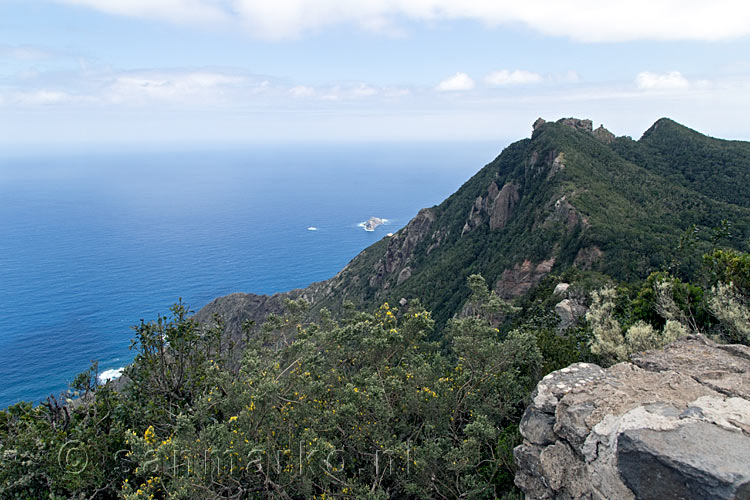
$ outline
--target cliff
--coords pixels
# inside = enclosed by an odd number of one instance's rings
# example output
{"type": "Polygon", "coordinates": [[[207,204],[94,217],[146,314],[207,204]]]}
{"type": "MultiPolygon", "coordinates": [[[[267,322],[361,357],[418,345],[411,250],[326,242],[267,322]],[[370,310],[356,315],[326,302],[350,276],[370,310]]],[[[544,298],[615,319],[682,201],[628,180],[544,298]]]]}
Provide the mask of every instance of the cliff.
{"type": "Polygon", "coordinates": [[[689,336],[674,343],[663,350],[649,351],[632,356],[631,362],[617,364],[606,370],[594,364],[578,363],[547,375],[538,385],[519,426],[525,441],[513,451],[518,468],[515,481],[529,499],[738,499],[750,499],[750,347],[738,345],[719,345],[701,336],[689,336]]]}

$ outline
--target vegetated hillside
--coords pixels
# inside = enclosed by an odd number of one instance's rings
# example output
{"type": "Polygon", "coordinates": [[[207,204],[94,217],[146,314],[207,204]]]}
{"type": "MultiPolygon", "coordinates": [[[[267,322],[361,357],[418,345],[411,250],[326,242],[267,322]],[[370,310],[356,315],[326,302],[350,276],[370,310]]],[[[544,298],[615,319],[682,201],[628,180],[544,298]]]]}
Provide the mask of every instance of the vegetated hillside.
{"type": "MultiPolygon", "coordinates": [[[[518,499],[520,491],[546,491],[552,482],[538,479],[542,457],[553,467],[574,471],[569,482],[553,482],[563,496],[591,482],[577,474],[570,446],[557,447],[556,428],[550,393],[534,397],[535,408],[524,411],[539,380],[553,381],[559,396],[581,380],[596,384],[594,363],[616,367],[627,381],[637,380],[624,360],[683,338],[679,360],[702,369],[684,378],[694,389],[696,373],[721,390],[711,412],[725,402],[728,372],[739,387],[746,387],[747,364],[725,363],[693,347],[708,344],[703,334],[725,344],[715,350],[746,359],[750,336],[750,254],[725,247],[747,245],[749,208],[714,198],[625,157],[616,148],[626,146],[630,158],[651,156],[649,147],[591,127],[589,121],[567,119],[557,123],[536,122],[532,138],[515,143],[440,205],[420,212],[405,228],[365,250],[333,279],[281,295],[234,294],[215,301],[193,317],[187,305],[176,303],[170,315],[135,326],[134,359],[118,382],[100,384],[96,362],[72,381],[70,390],[37,406],[22,402],[0,412],[0,498],[48,499],[87,498],[100,500],[269,498],[276,499],[338,498],[419,499],[435,498],[518,499]],[[269,319],[237,339],[245,319],[269,319]],[[550,378],[544,376],[577,362],[585,362],[550,378]],[[497,295],[519,298],[512,305],[497,295]],[[206,321],[215,312],[225,321],[206,321]],[[343,304],[348,299],[359,303],[359,308],[343,304]],[[320,310],[325,305],[340,315],[320,310]]],[[[682,408],[703,393],[682,392],[668,379],[655,408],[682,408]]],[[[690,464],[687,475],[712,498],[721,489],[713,479],[697,479],[690,464]]],[[[635,397],[665,377],[651,373],[630,389],[635,397]]],[[[649,462],[638,459],[628,478],[650,477],[649,462]]],[[[583,443],[580,425],[563,433],[572,447],[583,443]]],[[[581,406],[559,400],[572,413],[594,406],[581,391],[581,406]]],[[[721,454],[697,450],[698,461],[721,460],[721,454]]],[[[693,422],[707,417],[702,410],[688,415],[693,422]]]]}
{"type": "Polygon", "coordinates": [[[636,143],[628,138],[620,138],[612,145],[614,150],[628,160],[643,166],[676,183],[694,190],[714,199],[750,208],[750,192],[747,188],[750,183],[750,143],[739,141],[729,141],[708,137],[666,118],[658,120],[636,143]]]}
{"type": "Polygon", "coordinates": [[[549,272],[560,272],[572,266],[599,271],[623,281],[638,280],[679,260],[681,268],[671,270],[686,279],[696,267],[695,256],[709,248],[714,229],[731,220],[733,237],[726,245],[746,248],[750,230],[750,143],[712,139],[664,118],[655,123],[639,141],[615,137],[602,127],[594,131],[590,121],[570,118],[552,122],[536,121],[532,137],[512,144],[440,205],[422,210],[403,229],[365,249],[332,279],[268,299],[238,294],[212,302],[198,315],[205,320],[216,311],[238,326],[245,319],[261,320],[269,310],[277,310],[283,297],[303,297],[313,303],[313,311],[323,307],[338,311],[345,300],[367,307],[419,296],[440,325],[460,311],[467,297],[466,276],[480,272],[496,292],[506,298],[521,296],[549,272]],[[678,255],[688,243],[697,251],[678,255]]]}

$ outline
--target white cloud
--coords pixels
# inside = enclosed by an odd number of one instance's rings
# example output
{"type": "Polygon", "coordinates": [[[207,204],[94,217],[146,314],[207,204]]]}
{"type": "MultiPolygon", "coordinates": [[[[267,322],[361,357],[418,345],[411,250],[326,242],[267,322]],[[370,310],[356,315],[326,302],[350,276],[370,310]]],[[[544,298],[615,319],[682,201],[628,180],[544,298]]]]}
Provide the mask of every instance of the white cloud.
{"type": "Polygon", "coordinates": [[[725,40],[750,35],[750,4],[744,0],[715,0],[711,2],[692,0],[614,0],[607,2],[588,0],[525,0],[475,0],[463,2],[454,0],[349,0],[276,0],[272,3],[265,0],[56,0],[69,4],[87,6],[107,13],[184,23],[203,24],[227,23],[242,27],[255,36],[272,39],[295,37],[336,24],[353,24],[364,29],[393,33],[399,33],[398,21],[404,19],[427,22],[446,20],[475,20],[490,26],[514,25],[521,24],[544,34],[591,42],[646,40],[725,40]]]}
{"type": "Polygon", "coordinates": [[[436,86],[436,90],[441,91],[464,91],[471,90],[476,86],[474,81],[467,73],[459,72],[454,75],[442,81],[436,86]]]}
{"type": "Polygon", "coordinates": [[[650,90],[675,90],[686,89],[690,86],[690,82],[678,71],[673,71],[663,74],[659,74],[646,71],[637,74],[635,82],[639,89],[650,90]]]}
{"type": "Polygon", "coordinates": [[[302,85],[298,85],[289,89],[289,93],[296,98],[301,98],[312,97],[316,95],[315,89],[311,87],[302,85]]]}
{"type": "Polygon", "coordinates": [[[62,3],[93,8],[109,14],[160,20],[178,23],[204,24],[230,21],[232,17],[230,11],[211,0],[56,0],[62,3]]]}
{"type": "Polygon", "coordinates": [[[250,82],[245,77],[206,71],[147,71],[145,72],[131,72],[118,75],[107,87],[105,93],[106,99],[115,103],[150,100],[171,101],[178,102],[200,98],[214,100],[221,97],[224,91],[240,85],[248,87],[256,92],[260,92],[270,84],[266,81],[250,82]]]}
{"type": "Polygon", "coordinates": [[[364,83],[360,83],[352,89],[353,96],[358,97],[368,97],[373,96],[378,94],[378,90],[375,88],[364,83]]]}
{"type": "Polygon", "coordinates": [[[540,74],[523,70],[518,70],[510,71],[505,69],[503,70],[495,71],[486,76],[484,80],[487,84],[495,86],[533,84],[542,82],[543,78],[540,74]]]}
{"type": "Polygon", "coordinates": [[[74,99],[69,93],[53,90],[38,90],[36,91],[16,93],[14,101],[18,103],[28,105],[46,105],[66,103],[74,99]]]}
{"type": "Polygon", "coordinates": [[[28,45],[6,45],[0,44],[0,57],[21,60],[34,60],[45,59],[51,57],[52,53],[44,49],[28,45]]]}

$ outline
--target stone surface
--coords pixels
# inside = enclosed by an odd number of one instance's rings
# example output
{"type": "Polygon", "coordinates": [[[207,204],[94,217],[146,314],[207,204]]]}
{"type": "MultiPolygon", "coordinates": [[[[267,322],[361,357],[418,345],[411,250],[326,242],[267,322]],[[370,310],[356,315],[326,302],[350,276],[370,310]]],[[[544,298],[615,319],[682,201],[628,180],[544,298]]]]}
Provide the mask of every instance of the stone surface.
{"type": "Polygon", "coordinates": [[[516,264],[511,268],[504,270],[494,289],[501,298],[512,298],[524,294],[540,281],[540,280],[550,272],[555,262],[555,257],[534,264],[528,260],[516,264]]]}
{"type": "Polygon", "coordinates": [[[506,183],[495,197],[492,205],[490,217],[490,228],[493,230],[503,228],[508,222],[519,199],[518,187],[512,183],[506,183]]]}
{"type": "Polygon", "coordinates": [[[593,133],[593,122],[589,119],[568,118],[564,118],[557,121],[557,123],[579,130],[593,133]]]}
{"type": "Polygon", "coordinates": [[[486,195],[482,195],[476,198],[471,208],[465,223],[462,229],[462,236],[484,223],[488,223],[492,230],[502,229],[509,221],[520,198],[519,190],[517,185],[513,183],[506,183],[500,190],[494,181],[489,184],[486,195]]]}
{"type": "Polygon", "coordinates": [[[608,130],[601,124],[597,129],[593,131],[593,134],[596,138],[605,143],[608,144],[612,143],[616,138],[614,134],[608,130]]]}
{"type": "Polygon", "coordinates": [[[547,375],[537,386],[520,425],[524,442],[515,452],[518,468],[516,483],[530,499],[709,499],[750,499],[750,399],[747,395],[750,370],[750,348],[718,345],[701,336],[688,336],[661,350],[639,353],[628,363],[620,363],[605,370],[593,364],[578,363],[547,375]]]}
{"type": "Polygon", "coordinates": [[[555,305],[555,312],[560,320],[559,326],[561,329],[565,329],[575,324],[578,320],[586,314],[588,308],[570,299],[564,299],[555,305]]]}

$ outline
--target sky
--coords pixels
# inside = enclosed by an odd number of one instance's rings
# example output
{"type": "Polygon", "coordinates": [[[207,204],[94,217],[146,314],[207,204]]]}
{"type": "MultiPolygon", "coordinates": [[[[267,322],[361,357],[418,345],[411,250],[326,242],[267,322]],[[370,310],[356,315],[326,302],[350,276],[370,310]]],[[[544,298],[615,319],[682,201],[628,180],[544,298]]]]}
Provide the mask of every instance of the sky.
{"type": "Polygon", "coordinates": [[[744,0],[595,0],[0,0],[0,146],[7,148],[149,144],[215,145],[269,143],[404,141],[506,141],[528,136],[537,116],[550,120],[571,116],[590,119],[617,134],[638,138],[656,119],[666,116],[712,136],[750,140],[750,4],[744,0]]]}

